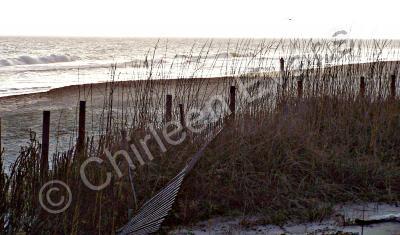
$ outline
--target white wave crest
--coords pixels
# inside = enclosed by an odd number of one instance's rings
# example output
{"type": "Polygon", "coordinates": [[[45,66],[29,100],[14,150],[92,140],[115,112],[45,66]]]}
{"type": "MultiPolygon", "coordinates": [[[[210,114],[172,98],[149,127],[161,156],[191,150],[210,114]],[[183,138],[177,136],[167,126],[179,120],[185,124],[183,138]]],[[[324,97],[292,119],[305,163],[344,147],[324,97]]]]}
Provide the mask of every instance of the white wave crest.
{"type": "Polygon", "coordinates": [[[41,56],[37,57],[33,56],[20,56],[16,58],[14,58],[0,59],[0,67],[12,66],[23,65],[44,64],[58,63],[75,61],[80,59],[80,58],[76,56],[66,55],[57,55],[51,54],[53,55],[45,56],[41,56]]]}

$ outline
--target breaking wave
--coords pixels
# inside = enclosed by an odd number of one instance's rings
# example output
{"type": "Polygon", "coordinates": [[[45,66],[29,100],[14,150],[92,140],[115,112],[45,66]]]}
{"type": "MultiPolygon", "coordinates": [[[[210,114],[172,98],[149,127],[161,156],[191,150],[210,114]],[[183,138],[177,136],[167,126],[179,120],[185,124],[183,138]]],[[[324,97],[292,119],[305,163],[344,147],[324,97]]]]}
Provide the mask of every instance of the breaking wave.
{"type": "Polygon", "coordinates": [[[45,64],[69,62],[75,61],[80,59],[80,58],[76,56],[66,55],[57,55],[51,54],[53,55],[36,57],[32,56],[20,56],[16,58],[14,58],[0,59],[0,67],[12,66],[23,65],[45,64]]]}
{"type": "Polygon", "coordinates": [[[224,52],[220,53],[213,54],[195,55],[177,54],[176,53],[175,58],[194,59],[198,58],[209,59],[217,58],[221,59],[225,58],[229,58],[248,57],[252,57],[255,55],[251,53],[249,53],[243,54],[235,52],[224,52]]]}

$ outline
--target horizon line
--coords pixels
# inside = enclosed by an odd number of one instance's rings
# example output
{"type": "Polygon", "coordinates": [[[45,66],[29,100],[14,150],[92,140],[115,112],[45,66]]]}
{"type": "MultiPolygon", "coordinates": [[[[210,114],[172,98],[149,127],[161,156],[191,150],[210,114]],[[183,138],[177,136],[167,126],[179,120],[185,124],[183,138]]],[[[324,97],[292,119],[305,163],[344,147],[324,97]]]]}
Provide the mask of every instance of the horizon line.
{"type": "Polygon", "coordinates": [[[313,39],[320,40],[348,39],[353,40],[390,40],[399,41],[400,38],[381,38],[377,37],[373,38],[361,37],[262,37],[258,36],[256,37],[234,36],[231,37],[227,36],[117,36],[109,35],[105,36],[95,35],[91,36],[87,35],[79,35],[81,36],[75,35],[0,35],[0,38],[89,38],[116,39],[253,39],[258,40],[262,39],[279,40],[283,39],[288,40],[298,39],[309,40],[313,39]]]}

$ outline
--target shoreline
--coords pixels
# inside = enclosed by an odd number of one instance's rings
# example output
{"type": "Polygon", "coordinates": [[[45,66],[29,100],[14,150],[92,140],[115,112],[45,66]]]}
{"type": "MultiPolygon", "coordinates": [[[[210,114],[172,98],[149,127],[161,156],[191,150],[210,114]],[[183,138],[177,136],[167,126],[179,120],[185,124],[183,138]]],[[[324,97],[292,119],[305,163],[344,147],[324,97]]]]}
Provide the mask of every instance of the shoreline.
{"type": "MultiPolygon", "coordinates": [[[[90,83],[70,85],[61,87],[51,88],[50,90],[31,93],[13,95],[5,96],[0,97],[0,106],[1,102],[10,99],[17,99],[30,98],[28,97],[35,98],[39,98],[43,96],[50,96],[55,94],[53,93],[64,92],[75,92],[79,90],[83,90],[91,88],[96,89],[103,88],[109,84],[113,84],[117,86],[126,86],[138,84],[147,82],[149,80],[129,80],[125,81],[110,81],[94,83],[90,83]]],[[[157,79],[151,80],[153,84],[158,85],[172,85],[172,83],[180,82],[185,80],[191,82],[199,82],[205,79],[209,79],[212,81],[218,79],[218,80],[227,79],[232,79],[232,76],[223,76],[221,77],[216,77],[202,78],[198,77],[194,78],[185,78],[163,79],[157,79]]]]}
{"type": "MultiPolygon", "coordinates": [[[[8,111],[20,113],[22,112],[31,111],[32,109],[26,106],[30,104],[41,104],[34,110],[47,109],[53,110],[60,108],[70,108],[71,105],[79,102],[79,97],[84,97],[80,100],[86,100],[93,99],[91,104],[95,106],[100,106],[104,103],[98,102],[100,97],[102,102],[105,95],[104,90],[109,89],[110,83],[119,92],[123,92],[123,88],[133,88],[136,86],[142,85],[149,80],[130,80],[128,81],[112,81],[65,86],[66,87],[53,88],[48,91],[0,97],[0,112],[4,115],[0,115],[0,118],[8,115],[4,113],[8,111]],[[54,105],[59,107],[53,107],[54,105]]],[[[159,79],[151,80],[151,84],[154,86],[165,86],[174,87],[178,84],[185,83],[200,84],[206,80],[210,84],[215,84],[224,82],[232,79],[234,77],[227,76],[225,77],[195,78],[159,79]]]]}
{"type": "MultiPolygon", "coordinates": [[[[108,81],[104,82],[93,83],[77,84],[60,87],[52,88],[46,91],[35,92],[31,93],[5,96],[0,97],[0,106],[2,101],[10,99],[37,98],[45,96],[52,96],[56,93],[61,92],[73,92],[79,90],[84,90],[87,88],[91,88],[96,89],[103,88],[108,84],[112,83],[118,86],[123,86],[134,85],[137,83],[143,83],[149,81],[149,79],[145,80],[108,81]]],[[[212,81],[224,79],[232,79],[233,77],[242,76],[240,75],[236,75],[232,76],[203,77],[185,78],[161,79],[150,79],[151,82],[155,85],[170,85],[177,82],[183,81],[194,82],[198,82],[203,80],[208,79],[212,81]]],[[[330,67],[322,67],[316,69],[335,69],[339,68],[344,69],[347,67],[357,67],[358,70],[363,68],[358,67],[370,66],[372,64],[379,65],[388,66],[392,68],[391,66],[395,65],[395,71],[400,74],[400,61],[393,60],[391,61],[381,61],[373,62],[353,63],[347,64],[328,66],[330,67]]],[[[248,73],[251,75],[267,75],[268,77],[279,76],[280,72],[278,71],[273,71],[265,73],[248,73]]],[[[292,73],[297,70],[291,70],[292,73]]],[[[307,68],[302,71],[308,70],[307,68]]],[[[289,71],[285,71],[286,74],[289,71]]]]}
{"type": "MultiPolygon", "coordinates": [[[[149,97],[157,97],[161,100],[164,93],[159,93],[165,91],[174,94],[177,89],[181,90],[188,86],[194,86],[200,93],[202,97],[207,97],[217,91],[220,93],[235,82],[232,76],[222,76],[224,77],[160,79],[152,79],[149,87],[143,85],[150,80],[112,81],[97,83],[92,83],[77,85],[72,85],[53,89],[43,92],[0,97],[0,118],[2,119],[3,131],[3,135],[7,135],[3,140],[3,145],[8,150],[6,153],[6,160],[9,156],[10,164],[18,153],[20,145],[24,145],[28,137],[29,130],[33,130],[37,133],[41,134],[42,111],[47,110],[52,111],[52,126],[56,127],[60,125],[59,120],[64,121],[65,136],[67,132],[74,131],[74,125],[77,109],[80,100],[87,100],[88,112],[95,113],[101,113],[104,106],[105,98],[110,91],[110,83],[114,88],[114,97],[120,100],[124,96],[128,93],[138,91],[138,93],[133,95],[136,100],[142,94],[149,93],[149,97]]],[[[370,68],[371,63],[340,65],[322,69],[331,69],[335,72],[346,73],[348,69],[356,71],[358,73],[363,72],[368,73],[370,68]]],[[[390,61],[388,62],[374,62],[379,72],[387,70],[400,72],[399,66],[400,61],[390,61]]],[[[271,72],[269,73],[247,74],[246,79],[271,79],[281,75],[278,73],[271,72]]],[[[183,98],[178,95],[176,103],[183,98]]],[[[296,71],[290,70],[291,74],[296,71]]],[[[353,83],[357,84],[358,80],[353,83]]]]}

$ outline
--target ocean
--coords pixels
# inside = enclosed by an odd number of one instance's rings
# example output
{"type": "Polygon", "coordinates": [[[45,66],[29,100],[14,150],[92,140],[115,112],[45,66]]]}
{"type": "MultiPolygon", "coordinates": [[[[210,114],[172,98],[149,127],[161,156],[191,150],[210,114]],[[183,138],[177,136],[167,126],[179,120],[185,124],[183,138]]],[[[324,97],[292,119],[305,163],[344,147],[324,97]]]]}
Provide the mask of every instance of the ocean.
{"type": "Polygon", "coordinates": [[[117,66],[118,80],[148,79],[150,76],[155,79],[160,78],[203,76],[203,77],[230,74],[229,70],[223,71],[229,65],[218,62],[229,60],[229,52],[234,58],[247,57],[251,55],[239,55],[234,47],[242,47],[247,46],[248,50],[256,48],[262,41],[210,39],[168,39],[134,38],[124,39],[110,38],[24,38],[2,37],[0,41],[0,96],[6,96],[46,91],[55,88],[78,84],[103,82],[110,80],[110,69],[112,65],[117,66]],[[205,62],[202,57],[207,57],[205,62]]]}
{"type": "Polygon", "coordinates": [[[400,45],[399,41],[370,41],[341,39],[311,40],[247,39],[199,39],[171,38],[167,39],[145,38],[70,38],[20,37],[0,37],[0,97],[48,91],[50,89],[79,84],[105,82],[111,79],[110,66],[116,66],[117,70],[113,79],[120,80],[157,79],[226,76],[250,72],[261,72],[279,69],[279,58],[318,57],[326,64],[335,63],[339,64],[348,61],[357,62],[398,59],[400,45]],[[340,60],[327,58],[330,53],[340,53],[344,55],[340,60]]]}
{"type": "MultiPolygon", "coordinates": [[[[285,67],[297,69],[301,66],[328,66],[336,64],[356,63],[372,61],[399,60],[400,41],[372,40],[326,39],[313,40],[249,39],[187,39],[171,38],[167,39],[145,38],[52,38],[0,37],[0,97],[42,92],[71,85],[106,82],[112,79],[117,81],[147,79],[203,78],[238,75],[246,73],[260,73],[280,70],[280,57],[285,58],[285,67]]],[[[3,131],[2,145],[6,150],[4,157],[6,169],[14,162],[20,151],[20,146],[24,146],[29,140],[29,130],[33,130],[40,136],[42,124],[42,104],[55,101],[27,100],[23,111],[10,99],[6,99],[0,105],[3,131]]],[[[59,120],[64,120],[61,137],[56,137],[59,133],[52,132],[50,147],[52,153],[58,146],[58,138],[64,150],[68,148],[71,133],[75,131],[75,109],[67,104],[62,104],[63,108],[56,108],[61,104],[54,104],[52,115],[52,127],[60,126],[59,120]]]]}

